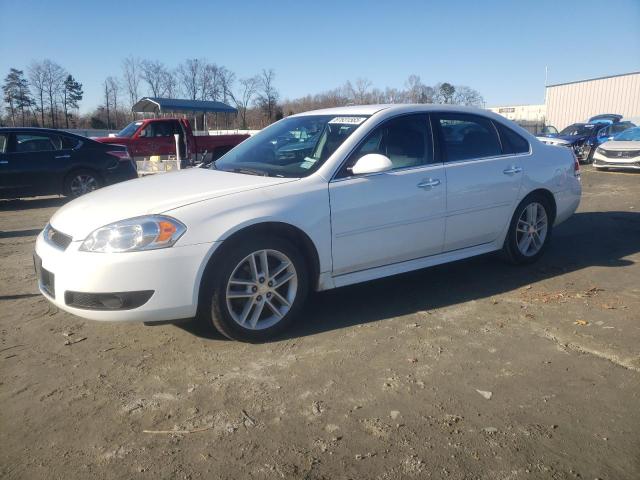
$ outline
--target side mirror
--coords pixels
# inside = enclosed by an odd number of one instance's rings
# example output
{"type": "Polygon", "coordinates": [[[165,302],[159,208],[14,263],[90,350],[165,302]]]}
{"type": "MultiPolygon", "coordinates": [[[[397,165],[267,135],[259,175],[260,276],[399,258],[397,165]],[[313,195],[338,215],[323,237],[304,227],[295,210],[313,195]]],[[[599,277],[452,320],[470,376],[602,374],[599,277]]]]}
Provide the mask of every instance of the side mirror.
{"type": "Polygon", "coordinates": [[[354,175],[377,173],[388,171],[393,169],[393,165],[389,158],[383,155],[371,153],[373,154],[367,154],[359,158],[351,170],[354,175]]]}

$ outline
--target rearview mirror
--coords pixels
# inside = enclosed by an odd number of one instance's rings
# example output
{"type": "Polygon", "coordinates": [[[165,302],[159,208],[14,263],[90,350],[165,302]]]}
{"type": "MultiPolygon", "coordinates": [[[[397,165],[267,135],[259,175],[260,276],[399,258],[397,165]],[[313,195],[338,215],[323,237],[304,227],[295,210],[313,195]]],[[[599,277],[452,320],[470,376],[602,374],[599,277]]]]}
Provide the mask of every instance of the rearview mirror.
{"type": "Polygon", "coordinates": [[[372,154],[367,154],[358,159],[354,166],[352,168],[352,173],[355,175],[378,173],[392,170],[393,165],[389,158],[383,155],[371,153],[372,154]]]}

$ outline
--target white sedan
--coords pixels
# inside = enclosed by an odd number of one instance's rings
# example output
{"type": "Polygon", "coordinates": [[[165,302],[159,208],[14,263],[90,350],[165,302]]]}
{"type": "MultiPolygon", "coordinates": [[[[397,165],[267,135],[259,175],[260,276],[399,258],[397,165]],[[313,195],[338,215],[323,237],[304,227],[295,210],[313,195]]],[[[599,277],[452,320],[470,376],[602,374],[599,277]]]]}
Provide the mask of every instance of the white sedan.
{"type": "Polygon", "coordinates": [[[620,133],[612,140],[604,143],[599,146],[594,153],[593,162],[594,167],[599,170],[618,169],[625,169],[640,170],[640,127],[634,127],[626,130],[620,133]]]}
{"type": "Polygon", "coordinates": [[[309,112],[285,118],[240,144],[207,169],[192,169],[130,181],[90,193],[60,208],[37,239],[35,261],[40,291],[61,309],[92,320],[155,322],[197,317],[230,338],[248,341],[262,341],[281,331],[299,315],[309,291],[321,291],[501,250],[512,262],[526,264],[539,259],[549,242],[552,228],[574,213],[581,197],[580,168],[570,149],[545,145],[512,122],[484,110],[436,105],[376,105],[345,107],[309,112]]]}

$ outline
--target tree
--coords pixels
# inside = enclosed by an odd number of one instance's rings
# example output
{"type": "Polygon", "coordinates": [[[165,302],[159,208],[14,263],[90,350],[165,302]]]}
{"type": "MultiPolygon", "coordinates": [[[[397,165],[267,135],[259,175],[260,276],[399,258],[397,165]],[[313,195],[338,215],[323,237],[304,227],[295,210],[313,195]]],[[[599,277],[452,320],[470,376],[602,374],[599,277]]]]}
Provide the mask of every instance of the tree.
{"type": "Polygon", "coordinates": [[[161,97],[164,88],[163,84],[165,80],[165,76],[167,71],[166,67],[159,61],[153,61],[145,60],[141,62],[141,77],[146,83],[150,92],[152,97],[161,97]]]}
{"type": "Polygon", "coordinates": [[[178,93],[178,82],[175,74],[172,71],[166,70],[163,72],[161,85],[162,89],[162,96],[169,98],[176,98],[178,93]]]}
{"type": "Polygon", "coordinates": [[[240,87],[238,95],[232,97],[240,114],[242,129],[247,129],[247,113],[248,107],[253,99],[260,84],[260,78],[256,76],[255,77],[245,78],[239,80],[240,87]]]}
{"type": "Polygon", "coordinates": [[[112,108],[114,119],[114,127],[118,129],[118,97],[120,89],[120,84],[117,78],[109,76],[106,80],[108,90],[108,94],[111,99],[113,110],[112,108]]]}
{"type": "Polygon", "coordinates": [[[140,59],[131,56],[126,58],[125,58],[122,64],[124,83],[129,97],[130,107],[132,107],[139,99],[139,84],[141,77],[141,63],[140,59]]]}
{"type": "Polygon", "coordinates": [[[220,71],[219,67],[215,64],[207,63],[201,68],[198,80],[199,85],[200,97],[201,100],[217,100],[221,97],[222,89],[220,71]]]}
{"type": "Polygon", "coordinates": [[[452,103],[453,97],[455,93],[455,87],[451,84],[446,82],[439,85],[438,91],[440,96],[443,103],[447,104],[452,103]]]}
{"type": "Polygon", "coordinates": [[[184,92],[188,99],[195,100],[198,98],[203,79],[203,70],[205,69],[206,61],[199,59],[188,59],[177,67],[177,75],[184,92]]]}
{"type": "Polygon", "coordinates": [[[106,119],[106,123],[107,129],[111,129],[110,114],[110,87],[109,78],[106,78],[103,84],[105,97],[106,119]]]}
{"type": "Polygon", "coordinates": [[[82,84],[76,81],[70,73],[64,81],[63,94],[63,104],[66,128],[69,128],[70,109],[76,109],[80,108],[78,102],[82,100],[83,94],[82,84]]]}
{"type": "Polygon", "coordinates": [[[461,105],[480,107],[482,107],[484,103],[484,100],[482,96],[478,91],[471,88],[467,86],[455,86],[455,93],[453,97],[453,103],[461,105]]]}
{"type": "Polygon", "coordinates": [[[36,105],[40,115],[41,121],[40,126],[45,127],[44,112],[44,98],[45,92],[46,74],[43,62],[32,62],[29,68],[29,76],[31,84],[35,90],[36,105]]]}
{"type": "Polygon", "coordinates": [[[44,81],[45,91],[48,98],[51,122],[51,127],[56,128],[57,104],[58,97],[62,92],[65,78],[67,74],[61,66],[54,62],[46,58],[42,63],[44,71],[44,81]]]}
{"type": "Polygon", "coordinates": [[[274,85],[275,73],[273,69],[268,69],[270,70],[263,69],[259,79],[259,91],[257,99],[258,104],[266,116],[268,124],[272,121],[275,112],[275,108],[279,97],[279,94],[274,85]]]}
{"type": "Polygon", "coordinates": [[[7,103],[12,125],[16,127],[16,115],[20,111],[21,119],[21,125],[25,126],[25,109],[29,109],[33,104],[33,100],[30,95],[28,82],[24,76],[24,71],[11,68],[9,73],[5,78],[2,88],[4,101],[7,103]]]}
{"type": "Polygon", "coordinates": [[[418,75],[413,74],[409,76],[405,85],[407,89],[406,94],[406,100],[410,103],[433,103],[434,90],[431,86],[424,85],[418,75]]]}

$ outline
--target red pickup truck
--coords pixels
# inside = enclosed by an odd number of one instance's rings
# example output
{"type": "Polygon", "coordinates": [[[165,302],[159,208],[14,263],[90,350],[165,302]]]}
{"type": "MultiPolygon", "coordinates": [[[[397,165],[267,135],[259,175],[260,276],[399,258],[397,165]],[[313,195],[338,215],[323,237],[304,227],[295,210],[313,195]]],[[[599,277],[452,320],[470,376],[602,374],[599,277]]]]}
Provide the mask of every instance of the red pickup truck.
{"type": "Polygon", "coordinates": [[[180,135],[180,155],[182,159],[192,163],[215,160],[250,136],[243,134],[221,135],[194,135],[188,119],[160,118],[158,119],[147,119],[132,122],[114,136],[95,138],[93,139],[101,143],[125,145],[132,157],[136,160],[141,160],[146,157],[176,155],[176,148],[174,134],[180,135]]]}

